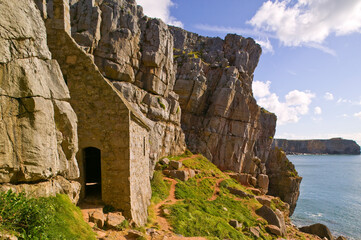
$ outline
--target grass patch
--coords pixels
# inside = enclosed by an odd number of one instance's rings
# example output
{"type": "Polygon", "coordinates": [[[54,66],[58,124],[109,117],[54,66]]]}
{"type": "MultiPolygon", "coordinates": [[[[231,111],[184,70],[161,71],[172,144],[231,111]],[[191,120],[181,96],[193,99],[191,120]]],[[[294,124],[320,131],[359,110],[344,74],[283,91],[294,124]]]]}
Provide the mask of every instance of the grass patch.
{"type": "MultiPolygon", "coordinates": [[[[245,231],[247,227],[260,225],[261,223],[256,220],[248,206],[242,202],[234,200],[226,196],[220,196],[215,201],[197,200],[187,200],[183,203],[168,206],[166,207],[172,211],[168,218],[176,233],[186,236],[195,236],[214,237],[214,239],[254,239],[246,235],[242,230],[238,230],[229,225],[228,223],[230,219],[236,219],[243,224],[245,231]]],[[[263,230],[259,239],[271,239],[267,233],[263,230]]]]}
{"type": "Polygon", "coordinates": [[[157,203],[161,202],[161,201],[166,199],[169,195],[170,188],[171,184],[163,179],[164,176],[160,170],[154,172],[153,178],[151,182],[152,194],[151,202],[156,204],[157,203]]]}
{"type": "Polygon", "coordinates": [[[55,197],[41,198],[27,198],[24,193],[17,194],[10,191],[0,193],[0,214],[1,218],[0,225],[0,231],[11,232],[20,239],[92,239],[96,239],[95,234],[87,223],[83,219],[82,215],[79,208],[72,204],[68,196],[59,194],[55,197]]]}
{"type": "Polygon", "coordinates": [[[166,108],[166,106],[165,106],[160,98],[158,98],[158,104],[159,104],[161,108],[165,110],[166,108]]]}
{"type": "Polygon", "coordinates": [[[212,163],[206,158],[204,156],[200,155],[199,156],[199,157],[194,158],[186,159],[182,162],[185,167],[197,170],[201,170],[203,172],[197,176],[200,177],[226,177],[226,175],[221,171],[212,163]]]}
{"type": "Polygon", "coordinates": [[[213,188],[216,182],[214,179],[203,179],[200,181],[196,181],[198,180],[193,178],[186,181],[188,182],[179,181],[176,186],[175,195],[176,199],[191,199],[206,200],[212,197],[213,193],[213,188]]]}

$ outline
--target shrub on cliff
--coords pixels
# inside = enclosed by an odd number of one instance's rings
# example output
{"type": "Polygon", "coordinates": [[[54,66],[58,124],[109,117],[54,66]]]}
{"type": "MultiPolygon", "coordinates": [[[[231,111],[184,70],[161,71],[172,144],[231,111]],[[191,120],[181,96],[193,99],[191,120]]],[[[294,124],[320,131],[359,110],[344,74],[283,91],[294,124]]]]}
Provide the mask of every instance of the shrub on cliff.
{"type": "Polygon", "coordinates": [[[7,192],[0,192],[0,232],[9,232],[21,239],[95,239],[95,235],[87,224],[83,220],[81,212],[76,206],[72,204],[67,195],[57,195],[56,197],[40,198],[27,198],[24,193],[15,194],[10,190],[7,192]]]}

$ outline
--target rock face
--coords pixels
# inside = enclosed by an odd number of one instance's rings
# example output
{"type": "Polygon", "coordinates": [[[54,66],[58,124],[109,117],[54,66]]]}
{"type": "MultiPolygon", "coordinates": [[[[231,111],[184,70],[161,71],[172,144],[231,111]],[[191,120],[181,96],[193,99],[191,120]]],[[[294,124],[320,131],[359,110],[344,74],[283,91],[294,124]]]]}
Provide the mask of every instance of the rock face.
{"type": "Polygon", "coordinates": [[[79,198],[80,184],[73,181],[79,177],[79,170],[75,156],[78,150],[77,127],[77,118],[69,102],[70,95],[57,62],[52,59],[46,41],[46,30],[40,14],[33,0],[21,0],[17,1],[2,1],[0,5],[0,102],[0,188],[4,190],[9,189],[31,192],[38,196],[46,196],[58,193],[67,193],[74,202],[79,198]]]}
{"type": "Polygon", "coordinates": [[[288,154],[341,154],[360,155],[360,146],[356,142],[352,140],[348,140],[340,138],[333,138],[326,140],[296,140],[276,139],[273,143],[273,147],[277,147],[280,148],[288,154]]]}
{"type": "Polygon", "coordinates": [[[325,225],[318,223],[308,226],[302,227],[299,230],[303,232],[316,235],[323,239],[323,238],[327,238],[328,240],[332,240],[334,239],[329,229],[325,225]]]}
{"type": "Polygon", "coordinates": [[[173,65],[173,37],[169,30],[167,25],[158,19],[151,19],[143,15],[142,9],[135,1],[111,0],[98,1],[80,0],[70,0],[70,10],[71,34],[74,39],[85,51],[93,56],[95,63],[104,77],[108,79],[119,90],[134,109],[134,110],[148,119],[151,125],[150,140],[150,169],[152,173],[156,161],[163,156],[181,154],[185,149],[184,135],[180,125],[181,113],[178,100],[178,96],[173,90],[175,82],[175,69],[173,65]]]}
{"type": "Polygon", "coordinates": [[[260,108],[253,97],[252,90],[253,73],[258,63],[261,52],[260,46],[252,39],[230,34],[223,39],[203,37],[172,26],[171,31],[174,38],[174,56],[177,67],[176,82],[174,89],[179,96],[179,100],[182,111],[182,127],[185,133],[187,145],[191,151],[202,153],[222,170],[231,170],[237,172],[248,173],[255,177],[259,174],[266,174],[265,165],[275,130],[276,116],[260,108]]]}
{"type": "Polygon", "coordinates": [[[271,195],[280,197],[282,200],[290,205],[290,215],[292,215],[296,206],[297,201],[299,196],[299,192],[300,186],[302,179],[298,174],[293,164],[287,159],[286,155],[283,151],[277,148],[271,150],[266,166],[269,179],[269,187],[268,194],[271,195]]]}

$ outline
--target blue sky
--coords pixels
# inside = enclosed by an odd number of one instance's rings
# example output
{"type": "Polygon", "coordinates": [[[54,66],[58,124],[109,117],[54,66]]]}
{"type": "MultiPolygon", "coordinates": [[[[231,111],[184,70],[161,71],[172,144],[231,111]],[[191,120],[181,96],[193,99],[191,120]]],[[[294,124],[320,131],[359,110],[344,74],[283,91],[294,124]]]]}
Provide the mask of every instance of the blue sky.
{"type": "Polygon", "coordinates": [[[356,140],[361,145],[361,0],[280,0],[276,1],[244,0],[138,0],[147,15],[160,18],[168,24],[180,26],[187,30],[206,36],[218,36],[223,38],[227,33],[236,33],[246,37],[252,37],[262,46],[263,52],[258,66],[255,72],[253,90],[258,104],[277,114],[278,118],[276,137],[299,139],[341,137],[356,140]]]}

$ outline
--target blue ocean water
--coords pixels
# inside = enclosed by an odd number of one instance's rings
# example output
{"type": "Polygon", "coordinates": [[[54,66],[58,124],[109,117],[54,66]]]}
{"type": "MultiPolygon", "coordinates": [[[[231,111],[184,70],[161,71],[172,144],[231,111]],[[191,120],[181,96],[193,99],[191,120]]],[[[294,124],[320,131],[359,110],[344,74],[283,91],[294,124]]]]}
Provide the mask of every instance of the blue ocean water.
{"type": "Polygon", "coordinates": [[[315,223],[322,223],[328,226],[334,236],[342,235],[354,240],[361,240],[361,155],[294,155],[288,157],[295,165],[299,175],[303,177],[300,189],[300,196],[294,213],[292,217],[293,222],[298,226],[309,225],[315,223]]]}

